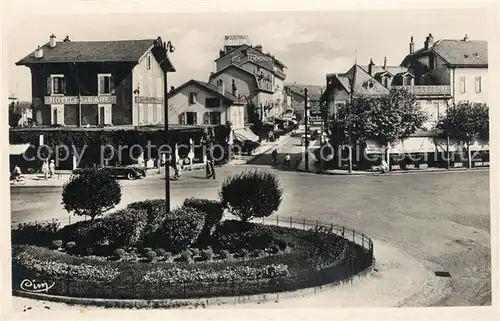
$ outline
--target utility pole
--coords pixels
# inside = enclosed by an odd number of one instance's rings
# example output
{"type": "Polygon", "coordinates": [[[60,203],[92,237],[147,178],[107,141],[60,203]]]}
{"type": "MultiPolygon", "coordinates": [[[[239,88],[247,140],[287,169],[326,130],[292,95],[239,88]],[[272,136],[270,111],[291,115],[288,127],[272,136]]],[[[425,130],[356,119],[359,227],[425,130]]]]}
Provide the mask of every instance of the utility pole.
{"type": "Polygon", "coordinates": [[[309,172],[309,157],[308,153],[309,141],[309,136],[308,138],[309,133],[309,129],[308,102],[308,90],[306,87],[304,90],[304,97],[305,125],[305,170],[309,172]]]}
{"type": "MultiPolygon", "coordinates": [[[[82,115],[81,96],[81,91],[78,70],[77,65],[78,64],[74,63],[75,69],[75,74],[76,82],[78,97],[78,123],[77,121],[78,127],[80,127],[82,126],[82,115]]],[[[99,110],[98,108],[98,112],[99,114],[99,110]]]]}
{"type": "Polygon", "coordinates": [[[324,130],[325,126],[324,124],[325,118],[325,114],[323,101],[322,94],[323,96],[323,91],[321,88],[320,97],[320,102],[321,121],[321,126],[320,145],[320,151],[319,155],[320,159],[320,171],[323,172],[324,170],[324,165],[323,148],[324,144],[323,140],[324,136],[324,130]]]}
{"type": "MultiPolygon", "coordinates": [[[[352,120],[350,120],[349,129],[349,173],[352,173],[353,162],[352,157],[353,159],[352,144],[353,146],[352,133],[352,120]]],[[[354,88],[357,65],[355,63],[354,67],[351,86],[350,100],[349,107],[349,116],[351,119],[352,109],[352,104],[354,97],[354,88]]]]}
{"type": "MultiPolygon", "coordinates": [[[[168,79],[167,75],[169,67],[168,54],[174,52],[175,49],[169,40],[167,43],[159,41],[158,42],[164,52],[165,56],[164,60],[162,62],[162,66],[164,78],[164,143],[167,144],[169,143],[168,137],[169,137],[168,133],[169,129],[168,122],[169,124],[168,115],[168,79]]],[[[165,167],[165,195],[166,209],[168,213],[170,210],[170,170],[171,152],[169,149],[166,156],[165,167]]],[[[160,155],[157,156],[160,157],[160,155]]]]}
{"type": "MultiPolygon", "coordinates": [[[[450,144],[450,140],[448,128],[448,115],[449,109],[448,111],[449,105],[447,100],[446,105],[446,127],[445,125],[446,133],[446,149],[447,167],[448,171],[450,168],[450,149],[449,151],[450,144]]],[[[454,105],[454,102],[453,103],[454,105]]],[[[439,118],[439,115],[438,116],[439,118]]]]}

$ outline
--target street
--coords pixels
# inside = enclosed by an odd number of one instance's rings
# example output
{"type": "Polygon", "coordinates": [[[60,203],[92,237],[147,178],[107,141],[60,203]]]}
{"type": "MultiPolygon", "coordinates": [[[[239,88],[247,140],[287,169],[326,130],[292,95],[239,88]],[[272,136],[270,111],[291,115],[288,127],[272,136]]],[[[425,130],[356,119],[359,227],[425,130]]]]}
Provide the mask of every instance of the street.
{"type": "MultiPolygon", "coordinates": [[[[483,305],[491,304],[491,266],[489,188],[489,172],[422,173],[407,175],[367,176],[332,176],[298,172],[282,169],[282,159],[287,152],[293,157],[296,153],[300,153],[299,138],[289,138],[279,150],[281,164],[276,168],[271,167],[271,156],[267,154],[257,158],[248,165],[236,165],[217,168],[217,179],[206,179],[204,171],[185,172],[182,181],[171,181],[171,206],[178,206],[188,197],[215,199],[225,177],[245,169],[258,168],[275,171],[281,180],[284,191],[283,201],[277,214],[285,216],[302,217],[342,224],[361,231],[374,238],[395,246],[412,255],[431,271],[447,271],[451,275],[452,295],[437,304],[448,306],[483,305]]],[[[60,206],[62,187],[21,187],[11,187],[12,223],[34,220],[67,219],[69,214],[60,206]]],[[[164,180],[162,176],[151,176],[144,179],[135,181],[122,181],[123,193],[121,205],[140,200],[164,197],[164,180]]]]}

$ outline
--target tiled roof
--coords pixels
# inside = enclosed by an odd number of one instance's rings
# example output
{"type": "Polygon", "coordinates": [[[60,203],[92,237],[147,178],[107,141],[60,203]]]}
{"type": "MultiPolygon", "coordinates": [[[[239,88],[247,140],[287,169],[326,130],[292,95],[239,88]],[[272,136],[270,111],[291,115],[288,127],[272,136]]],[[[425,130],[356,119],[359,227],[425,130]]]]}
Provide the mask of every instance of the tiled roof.
{"type": "MultiPolygon", "coordinates": [[[[372,74],[375,75],[386,71],[393,75],[395,75],[399,73],[407,71],[408,69],[404,67],[396,66],[386,66],[385,70],[383,66],[380,66],[376,65],[372,67],[372,74]]],[[[368,66],[360,66],[367,74],[369,69],[368,66]]]]}
{"type": "Polygon", "coordinates": [[[457,66],[476,66],[487,67],[488,63],[488,48],[487,41],[475,40],[470,40],[466,41],[462,40],[444,39],[435,42],[428,50],[423,48],[404,58],[402,65],[406,64],[411,57],[416,57],[429,52],[433,52],[444,59],[447,64],[457,66]]]}
{"type": "Polygon", "coordinates": [[[285,85],[285,87],[290,88],[291,91],[299,95],[303,95],[305,87],[306,88],[308,89],[308,95],[311,101],[312,100],[319,100],[321,93],[322,90],[325,91],[325,89],[323,86],[311,85],[293,84],[289,84],[291,85],[285,85]]]}
{"type": "Polygon", "coordinates": [[[57,42],[55,48],[50,48],[49,44],[47,43],[41,47],[43,50],[43,57],[38,59],[34,57],[34,51],[15,64],[18,65],[24,65],[36,63],[67,62],[102,62],[106,61],[129,62],[137,62],[141,56],[153,46],[155,39],[147,39],[145,40],[130,40],[108,41],[79,41],[57,42]]]}
{"type": "Polygon", "coordinates": [[[362,68],[356,64],[346,73],[346,77],[351,84],[354,76],[354,80],[353,89],[355,95],[366,95],[370,96],[375,95],[381,95],[389,92],[389,90],[371,76],[362,68]]]}
{"type": "Polygon", "coordinates": [[[257,79],[257,75],[246,69],[234,64],[230,64],[224,68],[214,73],[209,76],[209,82],[218,75],[230,68],[234,68],[244,72],[250,75],[255,79],[257,88],[261,91],[269,92],[273,92],[272,91],[265,89],[261,86],[259,81],[257,79]]]}
{"type": "Polygon", "coordinates": [[[217,87],[209,83],[204,82],[192,79],[178,87],[168,93],[169,98],[170,97],[172,96],[183,88],[190,84],[195,84],[209,91],[213,92],[226,99],[229,100],[234,103],[234,102],[238,102],[241,100],[226,89],[224,95],[219,92],[217,87]]]}
{"type": "MultiPolygon", "coordinates": [[[[233,52],[242,48],[242,47],[251,48],[255,49],[255,47],[247,44],[242,44],[242,45],[235,49],[231,51],[226,53],[222,56],[221,56],[216,59],[215,58],[215,62],[219,60],[229,54],[233,52]]],[[[272,58],[279,64],[286,68],[286,65],[275,57],[269,54],[262,52],[260,52],[264,55],[272,58]]]]}

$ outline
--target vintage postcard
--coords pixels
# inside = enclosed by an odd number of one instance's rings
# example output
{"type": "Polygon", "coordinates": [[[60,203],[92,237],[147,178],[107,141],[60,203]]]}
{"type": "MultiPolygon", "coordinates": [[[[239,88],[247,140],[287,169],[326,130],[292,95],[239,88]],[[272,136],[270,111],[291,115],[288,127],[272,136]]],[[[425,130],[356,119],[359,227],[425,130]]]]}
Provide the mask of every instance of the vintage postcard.
{"type": "Polygon", "coordinates": [[[255,2],[255,8],[244,2],[74,2],[5,2],[2,29],[4,107],[2,117],[2,197],[6,217],[2,256],[6,296],[5,317],[14,319],[55,318],[63,314],[72,318],[130,317],[130,312],[182,317],[183,313],[204,318],[325,319],[342,318],[384,319],[388,316],[462,319],[484,315],[485,320],[494,318],[497,309],[498,205],[498,157],[493,149],[498,148],[498,2],[442,3],[338,2],[314,1],[315,5],[255,2]]]}

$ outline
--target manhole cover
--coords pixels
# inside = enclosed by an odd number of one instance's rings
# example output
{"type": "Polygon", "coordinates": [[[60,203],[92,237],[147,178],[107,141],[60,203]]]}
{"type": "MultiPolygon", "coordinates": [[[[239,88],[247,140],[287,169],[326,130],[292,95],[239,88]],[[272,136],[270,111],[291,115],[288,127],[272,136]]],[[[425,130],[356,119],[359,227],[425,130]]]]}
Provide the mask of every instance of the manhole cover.
{"type": "Polygon", "coordinates": [[[451,276],[449,272],[443,271],[436,271],[434,272],[437,277],[446,277],[451,278],[451,276]]]}

